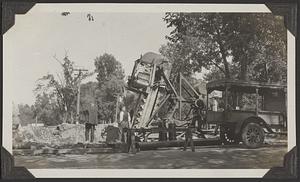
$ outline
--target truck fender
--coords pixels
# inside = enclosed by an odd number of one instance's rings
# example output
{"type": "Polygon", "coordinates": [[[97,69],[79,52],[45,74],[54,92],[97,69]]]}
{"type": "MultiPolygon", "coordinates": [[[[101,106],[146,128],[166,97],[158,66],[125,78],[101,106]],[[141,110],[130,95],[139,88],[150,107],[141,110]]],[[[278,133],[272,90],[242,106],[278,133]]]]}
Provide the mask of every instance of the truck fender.
{"type": "Polygon", "coordinates": [[[241,131],[244,127],[247,124],[251,122],[256,123],[263,127],[267,129],[268,132],[273,133],[274,133],[268,124],[260,117],[256,116],[251,116],[253,117],[250,117],[241,122],[238,122],[236,125],[235,130],[235,134],[238,135],[242,132],[241,131]]]}

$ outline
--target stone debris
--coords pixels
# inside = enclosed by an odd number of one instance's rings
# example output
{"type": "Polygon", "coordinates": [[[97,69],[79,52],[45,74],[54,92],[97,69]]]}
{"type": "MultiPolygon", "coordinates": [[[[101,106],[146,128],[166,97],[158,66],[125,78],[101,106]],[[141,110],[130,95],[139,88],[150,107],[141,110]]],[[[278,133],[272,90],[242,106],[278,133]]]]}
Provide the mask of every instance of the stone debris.
{"type": "MultiPolygon", "coordinates": [[[[44,147],[57,148],[64,148],[64,146],[68,148],[76,146],[81,143],[85,143],[85,128],[84,124],[68,124],[64,123],[56,126],[39,126],[29,125],[21,127],[18,129],[13,131],[13,149],[40,149],[44,147]]],[[[110,124],[96,124],[95,139],[95,143],[104,143],[106,140],[105,129],[110,124]]]]}

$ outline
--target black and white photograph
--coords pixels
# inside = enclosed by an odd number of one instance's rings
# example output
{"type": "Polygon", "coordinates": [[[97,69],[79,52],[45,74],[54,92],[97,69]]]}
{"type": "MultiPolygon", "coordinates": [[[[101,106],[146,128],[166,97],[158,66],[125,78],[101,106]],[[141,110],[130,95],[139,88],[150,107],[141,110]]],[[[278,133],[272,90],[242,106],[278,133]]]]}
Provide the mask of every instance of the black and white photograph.
{"type": "Polygon", "coordinates": [[[260,4],[151,4],[51,3],[34,3],[28,6],[24,3],[23,11],[15,12],[13,24],[7,25],[3,33],[3,94],[2,143],[5,150],[13,159],[13,166],[20,167],[35,177],[168,177],[239,177],[243,178],[276,176],[276,169],[281,176],[298,176],[294,170],[296,153],[296,120],[295,71],[296,59],[294,22],[276,11],[276,6],[260,4]]]}

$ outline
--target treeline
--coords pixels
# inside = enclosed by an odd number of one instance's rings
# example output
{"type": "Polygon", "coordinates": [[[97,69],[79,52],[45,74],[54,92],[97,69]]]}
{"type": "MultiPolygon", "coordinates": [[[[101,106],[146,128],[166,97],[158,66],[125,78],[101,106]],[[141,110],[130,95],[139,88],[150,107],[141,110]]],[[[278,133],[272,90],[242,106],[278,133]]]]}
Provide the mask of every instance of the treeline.
{"type": "MultiPolygon", "coordinates": [[[[94,59],[95,70],[92,72],[81,72],[76,70],[73,62],[66,56],[61,60],[56,59],[60,64],[62,69],[61,73],[55,75],[51,74],[48,74],[37,80],[36,87],[34,91],[36,96],[35,102],[32,106],[19,104],[14,116],[18,115],[19,122],[23,125],[36,122],[45,124],[46,125],[56,125],[62,123],[76,123],[76,108],[79,83],[86,78],[94,74],[97,74],[97,82],[80,83],[80,111],[87,109],[90,103],[93,102],[98,105],[98,114],[99,122],[106,123],[110,123],[115,121],[116,105],[117,99],[119,103],[125,103],[127,108],[131,109],[134,99],[134,95],[124,92],[124,87],[125,83],[124,76],[125,78],[124,71],[120,62],[116,60],[113,55],[106,53],[94,59]]],[[[16,116],[12,118],[16,120],[16,116]]]]}

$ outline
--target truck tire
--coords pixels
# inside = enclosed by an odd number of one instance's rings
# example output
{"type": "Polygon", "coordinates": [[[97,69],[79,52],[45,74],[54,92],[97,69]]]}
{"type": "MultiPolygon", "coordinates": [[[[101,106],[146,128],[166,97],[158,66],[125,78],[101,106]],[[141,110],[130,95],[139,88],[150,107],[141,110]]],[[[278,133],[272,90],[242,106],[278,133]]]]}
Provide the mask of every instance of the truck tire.
{"type": "Polygon", "coordinates": [[[242,132],[242,140],[244,145],[248,148],[252,148],[252,149],[260,147],[263,144],[265,136],[263,128],[258,124],[257,123],[249,122],[251,123],[247,123],[245,127],[243,127],[242,132]]]}

